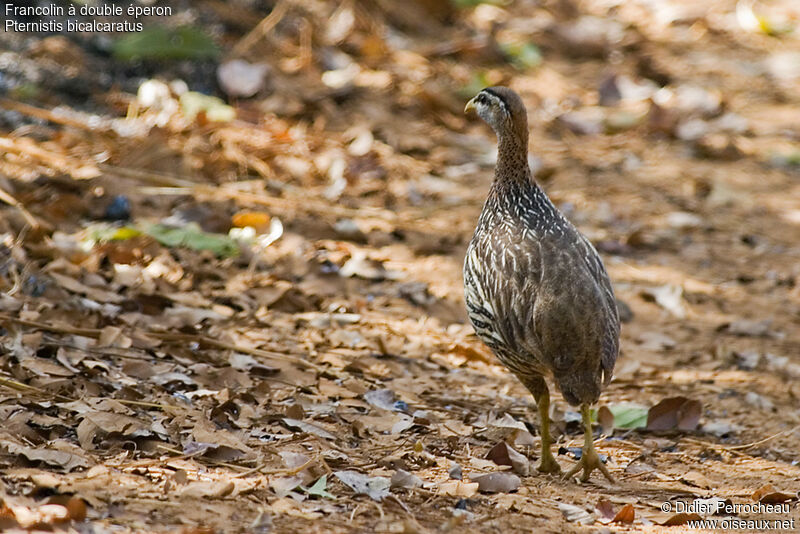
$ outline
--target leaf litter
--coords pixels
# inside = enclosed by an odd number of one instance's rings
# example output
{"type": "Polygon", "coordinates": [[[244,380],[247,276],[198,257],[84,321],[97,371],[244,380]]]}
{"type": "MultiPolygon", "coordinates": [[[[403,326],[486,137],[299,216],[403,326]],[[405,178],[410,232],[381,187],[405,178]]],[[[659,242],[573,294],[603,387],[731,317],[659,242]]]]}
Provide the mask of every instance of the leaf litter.
{"type": "MultiPolygon", "coordinates": [[[[241,531],[428,531],[443,525],[478,532],[491,521],[503,530],[562,530],[566,522],[612,524],[639,531],[653,523],[683,525],[691,516],[659,516],[659,504],[677,495],[791,503],[796,489],[796,323],[796,241],[780,229],[796,221],[790,155],[796,153],[793,52],[773,53],[776,44],[793,46],[797,36],[780,28],[782,1],[741,15],[720,2],[699,16],[676,4],[666,11],[600,4],[425,2],[327,5],[300,0],[231,11],[203,2],[195,27],[148,32],[149,41],[121,39],[100,55],[96,43],[45,35],[29,47],[8,41],[2,77],[12,98],[0,99],[0,329],[0,411],[7,422],[0,440],[5,518],[23,528],[50,528],[75,523],[241,531]],[[460,260],[491,175],[493,145],[485,128],[462,117],[463,101],[487,84],[512,84],[531,103],[531,136],[542,186],[603,252],[618,295],[627,306],[622,359],[597,411],[602,456],[626,478],[589,503],[585,489],[536,473],[538,422],[529,393],[502,369],[466,325],[460,294],[460,260]],[[154,78],[123,76],[110,92],[102,78],[110,53],[142,62],[154,78]],[[766,76],[755,77],[727,58],[733,50],[766,76]],[[664,42],[680,43],[688,52],[675,55],[664,42]],[[217,60],[222,42],[236,54],[217,60]],[[175,71],[170,61],[195,58],[175,71]],[[68,86],[87,93],[75,99],[68,86]]],[[[580,424],[556,393],[551,416],[558,447],[579,453],[580,424]]]]}

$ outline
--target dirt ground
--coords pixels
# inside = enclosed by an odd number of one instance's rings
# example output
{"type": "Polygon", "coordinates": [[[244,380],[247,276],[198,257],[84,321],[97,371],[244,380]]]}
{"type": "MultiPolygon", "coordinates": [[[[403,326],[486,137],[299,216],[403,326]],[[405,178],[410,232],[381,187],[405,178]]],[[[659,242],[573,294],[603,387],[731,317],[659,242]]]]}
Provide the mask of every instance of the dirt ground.
{"type": "MultiPolygon", "coordinates": [[[[784,531],[800,531],[800,73],[800,7],[793,2],[553,0],[492,3],[282,0],[272,3],[173,2],[174,16],[149,23],[194,24],[209,31],[222,53],[212,58],[122,61],[97,36],[0,33],[0,415],[0,526],[10,531],[141,532],[694,532],[679,504],[717,498],[732,504],[779,503],[776,514],[742,509],[708,519],[781,520],[784,531]],[[585,484],[535,472],[539,441],[534,400],[474,336],[463,309],[461,269],[464,252],[492,177],[495,141],[486,125],[461,113],[466,100],[490,83],[508,85],[520,92],[529,108],[531,163],[544,190],[601,251],[621,305],[622,349],[613,380],[602,396],[596,444],[618,482],[612,485],[596,474],[585,484]],[[236,58],[267,65],[254,95],[240,95],[243,79],[217,80],[217,66],[236,58]],[[232,107],[202,100],[203,111],[192,118],[185,90],[216,94],[232,107]],[[666,420],[656,423],[653,407],[666,399],[666,420]],[[215,112],[235,114],[232,120],[213,121],[215,112]],[[623,422],[624,413],[651,421],[623,422]]],[[[552,416],[561,468],[571,466],[583,439],[574,409],[554,393],[552,416]]],[[[753,522],[741,530],[767,530],[753,522]]]]}

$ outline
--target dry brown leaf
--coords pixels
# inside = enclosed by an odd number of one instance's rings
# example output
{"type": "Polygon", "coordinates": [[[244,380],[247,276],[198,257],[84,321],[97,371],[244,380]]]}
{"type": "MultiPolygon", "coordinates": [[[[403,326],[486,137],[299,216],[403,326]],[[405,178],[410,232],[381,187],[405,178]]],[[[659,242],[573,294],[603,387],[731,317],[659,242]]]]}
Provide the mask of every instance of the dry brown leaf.
{"type": "Polygon", "coordinates": [[[73,452],[62,450],[56,450],[49,448],[35,448],[24,445],[8,439],[0,438],[0,447],[4,448],[11,454],[19,454],[31,461],[40,461],[47,464],[59,467],[68,472],[80,467],[88,467],[90,463],[88,459],[73,452]]]}
{"type": "Polygon", "coordinates": [[[664,399],[648,410],[647,430],[670,430],[674,429],[683,430],[694,430],[698,427],[702,409],[702,404],[698,401],[679,396],[664,399]]]}
{"type": "Polygon", "coordinates": [[[218,480],[214,481],[194,482],[189,484],[180,490],[180,495],[185,498],[206,498],[215,499],[223,497],[233,492],[235,486],[233,482],[229,480],[218,480]]]}
{"type": "Polygon", "coordinates": [[[512,448],[506,442],[501,441],[489,450],[486,457],[498,465],[504,465],[511,466],[514,472],[522,476],[528,476],[530,473],[530,463],[527,458],[512,448]]]}
{"type": "Polygon", "coordinates": [[[440,483],[438,487],[441,494],[463,498],[469,498],[478,493],[479,485],[477,482],[465,482],[458,480],[457,480],[440,483]]]}
{"type": "Polygon", "coordinates": [[[661,523],[659,523],[663,526],[678,526],[683,525],[690,521],[702,521],[703,518],[699,515],[695,513],[676,513],[671,516],[661,523]]]}
{"type": "Polygon", "coordinates": [[[776,504],[786,502],[798,497],[795,495],[779,491],[771,484],[766,484],[755,491],[752,495],[752,499],[761,503],[768,504],[776,504]]]}
{"type": "Polygon", "coordinates": [[[506,493],[517,490],[522,482],[517,475],[504,471],[475,476],[471,476],[470,481],[478,483],[478,488],[480,492],[491,493],[506,493]]]}
{"type": "Polygon", "coordinates": [[[616,515],[614,509],[614,505],[608,499],[602,498],[595,504],[595,510],[598,515],[598,521],[604,524],[611,523],[614,519],[616,515]]]}
{"type": "Polygon", "coordinates": [[[615,523],[621,523],[630,524],[634,522],[635,516],[635,510],[632,504],[625,504],[615,515],[612,520],[615,523]]]}

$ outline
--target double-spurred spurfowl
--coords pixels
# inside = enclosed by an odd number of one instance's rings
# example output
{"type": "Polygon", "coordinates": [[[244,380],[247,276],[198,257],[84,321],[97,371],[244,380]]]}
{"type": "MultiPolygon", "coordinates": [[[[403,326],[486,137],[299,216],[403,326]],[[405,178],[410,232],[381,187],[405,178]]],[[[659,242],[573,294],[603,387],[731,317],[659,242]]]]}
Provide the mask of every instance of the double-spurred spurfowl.
{"type": "Polygon", "coordinates": [[[619,349],[619,319],[612,286],[601,259],[593,246],[560,212],[534,180],[528,164],[528,130],[526,109],[520,97],[505,86],[482,89],[466,106],[465,112],[473,111],[492,127],[498,138],[498,154],[494,179],[466,255],[464,267],[465,298],[470,319],[477,334],[533,394],[540,414],[542,455],[538,470],[556,474],[561,471],[550,450],[552,439],[549,426],[549,391],[545,378],[552,378],[568,404],[580,406],[585,434],[585,442],[580,461],[564,476],[570,478],[582,469],[581,479],[587,481],[592,470],[599,469],[613,483],[612,477],[594,449],[590,409],[611,377],[619,349]]]}

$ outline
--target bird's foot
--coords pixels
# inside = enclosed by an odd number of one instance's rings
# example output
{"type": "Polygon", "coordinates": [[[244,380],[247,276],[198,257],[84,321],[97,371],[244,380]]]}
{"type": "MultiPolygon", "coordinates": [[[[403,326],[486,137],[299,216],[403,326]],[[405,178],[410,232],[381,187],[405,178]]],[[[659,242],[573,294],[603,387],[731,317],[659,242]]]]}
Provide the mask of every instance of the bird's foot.
{"type": "Polygon", "coordinates": [[[607,468],[601,461],[593,446],[584,448],[580,459],[577,464],[564,475],[565,479],[569,480],[581,470],[583,470],[580,480],[584,482],[588,481],[592,471],[599,469],[612,485],[615,481],[609,472],[607,468]]]}
{"type": "Polygon", "coordinates": [[[537,470],[542,473],[553,474],[561,474],[561,467],[556,461],[548,447],[545,452],[543,452],[540,463],[537,467],[537,470]]]}

